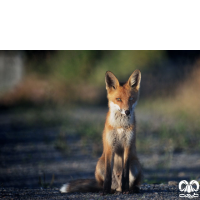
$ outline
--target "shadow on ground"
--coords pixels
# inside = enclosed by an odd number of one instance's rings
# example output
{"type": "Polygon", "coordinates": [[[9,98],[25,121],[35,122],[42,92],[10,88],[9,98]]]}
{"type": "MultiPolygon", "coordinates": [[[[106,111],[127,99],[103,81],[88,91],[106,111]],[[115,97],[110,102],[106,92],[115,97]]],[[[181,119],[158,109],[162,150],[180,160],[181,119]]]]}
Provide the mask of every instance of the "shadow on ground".
{"type": "MultiPolygon", "coordinates": [[[[31,126],[21,123],[12,125],[12,116],[8,115],[0,115],[0,187],[31,188],[37,188],[60,187],[62,184],[74,179],[81,178],[90,178],[94,177],[94,171],[97,160],[100,154],[96,155],[92,154],[92,148],[91,143],[83,142],[79,135],[74,135],[68,130],[70,134],[66,133],[66,137],[64,139],[68,147],[67,152],[62,152],[56,145],[57,138],[62,128],[58,125],[54,126],[31,126]]],[[[178,181],[186,179],[186,180],[199,179],[200,175],[200,158],[198,154],[189,154],[183,153],[173,154],[169,163],[162,162],[165,156],[164,154],[144,154],[138,154],[144,169],[144,182],[153,183],[166,183],[167,181],[174,180],[178,181]]]]}

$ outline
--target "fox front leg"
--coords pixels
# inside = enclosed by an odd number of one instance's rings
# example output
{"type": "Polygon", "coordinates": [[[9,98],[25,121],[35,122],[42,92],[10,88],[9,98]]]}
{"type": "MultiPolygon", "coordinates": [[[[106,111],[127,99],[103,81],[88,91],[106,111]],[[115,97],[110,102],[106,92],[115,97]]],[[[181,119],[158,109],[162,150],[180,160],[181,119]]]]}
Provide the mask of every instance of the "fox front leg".
{"type": "Polygon", "coordinates": [[[105,156],[105,176],[103,188],[103,195],[108,194],[106,193],[111,193],[112,176],[113,163],[114,159],[113,161],[114,157],[113,154],[109,153],[108,152],[105,156]]]}
{"type": "Polygon", "coordinates": [[[123,169],[122,174],[122,193],[130,191],[129,190],[129,161],[130,163],[129,158],[129,150],[127,147],[124,152],[124,154],[122,160],[122,171],[123,169]]]}

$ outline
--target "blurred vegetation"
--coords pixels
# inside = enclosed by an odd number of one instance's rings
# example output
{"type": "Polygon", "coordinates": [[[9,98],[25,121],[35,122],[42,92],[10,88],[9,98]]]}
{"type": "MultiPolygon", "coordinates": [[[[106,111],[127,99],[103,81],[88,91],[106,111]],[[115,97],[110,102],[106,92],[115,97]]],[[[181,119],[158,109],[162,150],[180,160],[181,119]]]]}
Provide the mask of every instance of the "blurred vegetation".
{"type": "MultiPolygon", "coordinates": [[[[33,126],[37,125],[46,126],[58,125],[62,127],[66,127],[79,136],[84,141],[92,140],[95,144],[93,148],[96,153],[100,152],[98,147],[102,148],[101,143],[101,136],[103,129],[105,119],[100,119],[92,122],[83,115],[85,120],[78,120],[74,117],[73,110],[85,106],[93,108],[93,112],[96,112],[96,106],[107,106],[106,93],[104,79],[105,72],[109,70],[113,72],[121,81],[126,81],[132,72],[136,69],[140,69],[142,73],[141,91],[139,104],[136,110],[136,115],[138,123],[137,144],[139,151],[145,153],[158,152],[167,154],[171,152],[186,151],[199,151],[200,147],[200,100],[200,51],[22,51],[21,53],[24,60],[24,67],[25,71],[24,76],[20,83],[0,97],[0,106],[1,110],[8,109],[13,112],[15,116],[12,123],[16,124],[22,121],[27,125],[33,126]]],[[[55,142],[55,147],[66,152],[70,152],[68,145],[64,143],[67,131],[62,130],[59,134],[55,142]]]]}
{"type": "Polygon", "coordinates": [[[127,75],[128,77],[137,67],[141,70],[146,69],[149,67],[153,67],[156,63],[157,66],[159,62],[160,64],[165,57],[166,51],[58,51],[54,52],[48,51],[45,55],[40,55],[41,52],[38,52],[39,55],[32,62],[32,58],[36,52],[27,52],[29,60],[28,65],[29,72],[39,74],[43,76],[50,77],[54,79],[58,79],[63,81],[69,84],[73,82],[75,84],[84,83],[103,86],[104,84],[104,76],[106,71],[112,71],[123,80],[127,79],[127,75]]]}
{"type": "MultiPolygon", "coordinates": [[[[24,94],[25,101],[32,101],[39,102],[44,100],[48,100],[58,104],[65,103],[80,103],[98,104],[105,103],[105,82],[104,80],[105,72],[109,70],[114,72],[113,73],[123,81],[125,81],[136,68],[139,68],[141,71],[146,70],[150,67],[153,68],[161,63],[165,57],[166,51],[63,51],[31,52],[28,51],[26,56],[27,60],[26,64],[27,76],[21,89],[24,94]],[[29,94],[31,90],[35,93],[34,98],[29,94]],[[35,89],[36,87],[40,87],[40,89],[35,89]]],[[[19,97],[19,93],[15,95],[19,97]]]]}

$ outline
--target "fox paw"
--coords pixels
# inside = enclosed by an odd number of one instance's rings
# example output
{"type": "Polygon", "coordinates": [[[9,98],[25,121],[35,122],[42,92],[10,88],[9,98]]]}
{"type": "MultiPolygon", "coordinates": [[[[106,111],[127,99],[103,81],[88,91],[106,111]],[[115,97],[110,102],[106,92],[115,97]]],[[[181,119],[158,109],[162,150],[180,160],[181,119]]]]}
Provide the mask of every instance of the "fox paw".
{"type": "Polygon", "coordinates": [[[123,191],[125,192],[121,192],[124,194],[130,194],[130,191],[123,191]]]}

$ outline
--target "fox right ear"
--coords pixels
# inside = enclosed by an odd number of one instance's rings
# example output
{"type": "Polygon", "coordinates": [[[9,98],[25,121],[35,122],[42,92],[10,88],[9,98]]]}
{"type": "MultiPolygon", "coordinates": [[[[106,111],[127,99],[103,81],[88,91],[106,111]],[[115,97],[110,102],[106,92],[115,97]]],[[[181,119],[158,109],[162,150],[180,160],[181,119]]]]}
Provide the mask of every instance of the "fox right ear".
{"type": "Polygon", "coordinates": [[[140,88],[141,76],[141,72],[139,70],[135,70],[131,75],[128,81],[130,86],[133,88],[135,88],[138,92],[140,88]]]}
{"type": "Polygon", "coordinates": [[[108,71],[107,71],[105,75],[105,79],[106,87],[107,91],[109,89],[114,89],[115,90],[119,85],[119,81],[118,80],[112,72],[108,71]]]}

